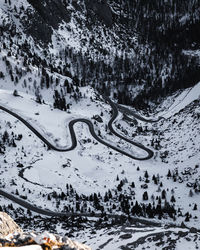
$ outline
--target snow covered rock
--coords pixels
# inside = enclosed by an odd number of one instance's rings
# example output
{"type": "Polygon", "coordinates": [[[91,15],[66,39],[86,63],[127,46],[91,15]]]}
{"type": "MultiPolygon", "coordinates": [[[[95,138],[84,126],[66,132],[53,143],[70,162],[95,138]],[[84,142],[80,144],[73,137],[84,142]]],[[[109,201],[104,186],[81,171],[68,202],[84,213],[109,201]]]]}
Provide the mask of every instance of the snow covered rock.
{"type": "Polygon", "coordinates": [[[50,242],[56,242],[56,237],[52,234],[49,233],[45,231],[44,233],[37,235],[35,235],[34,240],[37,244],[42,244],[50,242]]]}
{"type": "Polygon", "coordinates": [[[17,233],[17,232],[20,233],[22,232],[21,228],[19,227],[9,215],[3,212],[0,212],[0,237],[4,237],[8,235],[8,234],[17,233]]]}
{"type": "Polygon", "coordinates": [[[66,238],[63,238],[64,244],[62,248],[64,250],[91,250],[91,248],[85,245],[75,241],[70,240],[67,236],[66,238]]]}
{"type": "Polygon", "coordinates": [[[87,246],[82,244],[75,241],[70,240],[68,237],[61,237],[57,235],[55,235],[45,231],[44,233],[38,234],[32,234],[33,236],[33,241],[39,245],[43,246],[49,246],[53,248],[59,248],[65,250],[91,250],[91,248],[87,246]]]}
{"type": "MultiPolygon", "coordinates": [[[[42,250],[42,247],[38,245],[29,245],[31,246],[17,247],[12,247],[12,249],[18,250],[16,249],[21,250],[19,249],[24,250],[42,250]]],[[[4,250],[10,250],[10,247],[4,247],[4,250]]]]}
{"type": "Polygon", "coordinates": [[[20,247],[30,249],[36,249],[40,250],[45,249],[52,249],[73,250],[91,250],[91,248],[83,244],[71,240],[67,237],[61,237],[57,235],[55,235],[45,231],[46,232],[40,233],[12,233],[8,234],[10,235],[0,237],[0,247],[2,247],[6,248],[10,247],[18,249],[20,247]]]}
{"type": "Polygon", "coordinates": [[[48,232],[38,233],[30,232],[32,233],[24,233],[22,230],[14,221],[9,215],[3,212],[0,212],[0,247],[4,247],[6,248],[8,247],[17,248],[21,247],[31,249],[51,249],[53,248],[67,250],[91,250],[91,248],[75,241],[70,240],[68,237],[61,237],[57,235],[52,234],[48,232]]]}

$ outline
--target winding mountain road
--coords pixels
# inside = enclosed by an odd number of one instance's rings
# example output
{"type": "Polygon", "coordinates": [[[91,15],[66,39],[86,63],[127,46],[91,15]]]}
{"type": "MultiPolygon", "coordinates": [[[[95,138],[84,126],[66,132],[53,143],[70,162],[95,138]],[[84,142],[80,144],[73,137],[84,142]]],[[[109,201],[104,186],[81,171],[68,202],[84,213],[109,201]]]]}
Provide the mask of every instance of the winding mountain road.
{"type": "Polygon", "coordinates": [[[129,109],[121,105],[117,104],[118,109],[123,113],[127,115],[130,115],[134,117],[139,120],[144,121],[142,122],[154,123],[160,121],[161,119],[165,119],[164,117],[160,116],[156,119],[148,119],[144,117],[129,109]]]}
{"type": "MultiPolygon", "coordinates": [[[[91,121],[83,118],[75,119],[69,122],[69,129],[71,137],[72,145],[66,148],[58,147],[54,145],[49,141],[38,131],[27,121],[18,114],[12,111],[6,107],[0,105],[0,110],[1,110],[13,116],[19,120],[27,127],[51,149],[61,152],[66,152],[72,150],[77,146],[77,142],[76,135],[74,129],[74,125],[79,122],[82,122],[88,125],[91,134],[97,141],[110,148],[114,150],[135,160],[147,160],[153,157],[153,151],[146,147],[136,142],[134,142],[128,139],[115,131],[112,125],[114,121],[118,115],[118,109],[115,103],[112,102],[108,97],[104,97],[105,101],[109,103],[112,109],[112,116],[108,123],[108,128],[110,129],[111,133],[118,137],[135,146],[143,150],[148,154],[144,157],[138,157],[131,154],[119,148],[112,145],[98,137],[95,132],[94,127],[91,121]]],[[[101,214],[80,213],[60,212],[54,212],[46,209],[42,209],[31,204],[19,198],[14,195],[10,194],[5,191],[0,189],[0,195],[1,195],[16,203],[17,203],[23,207],[40,214],[48,216],[65,217],[74,215],[75,216],[100,217],[103,215],[101,214]]],[[[114,215],[110,214],[109,217],[117,217],[114,215]]],[[[142,120],[138,114],[136,118],[142,120]]]]}
{"type": "Polygon", "coordinates": [[[121,149],[110,144],[99,137],[95,132],[93,124],[90,120],[83,118],[81,118],[75,119],[69,122],[69,130],[71,138],[72,144],[71,146],[65,148],[63,147],[59,147],[54,145],[46,138],[36,129],[26,120],[18,114],[4,106],[0,105],[0,109],[13,116],[19,120],[27,127],[43,142],[51,149],[56,150],[54,151],[65,152],[70,151],[76,148],[77,144],[76,134],[75,133],[74,129],[74,125],[79,122],[81,122],[87,124],[89,128],[89,130],[91,134],[97,141],[106,146],[111,148],[116,151],[133,159],[142,161],[143,160],[147,160],[153,157],[153,151],[139,143],[133,141],[121,135],[114,130],[112,125],[114,121],[118,115],[118,111],[117,107],[109,98],[105,97],[104,98],[105,100],[109,102],[109,103],[112,108],[112,116],[108,123],[108,127],[113,134],[121,139],[122,139],[131,144],[143,150],[147,153],[147,156],[143,157],[137,157],[121,149]]]}
{"type": "MultiPolygon", "coordinates": [[[[0,190],[0,195],[1,195],[14,202],[22,206],[23,207],[39,214],[42,215],[53,217],[62,217],[64,218],[72,216],[83,217],[89,217],[100,218],[102,217],[102,213],[81,213],[61,212],[56,212],[49,210],[40,208],[29,203],[17,197],[2,190],[0,190]]],[[[147,219],[143,218],[139,218],[131,216],[130,217],[132,221],[132,222],[137,223],[139,223],[138,222],[146,225],[155,226],[161,226],[161,223],[155,221],[151,221],[147,219]]],[[[126,217],[122,215],[110,214],[106,214],[107,217],[111,218],[115,218],[126,217]]]]}

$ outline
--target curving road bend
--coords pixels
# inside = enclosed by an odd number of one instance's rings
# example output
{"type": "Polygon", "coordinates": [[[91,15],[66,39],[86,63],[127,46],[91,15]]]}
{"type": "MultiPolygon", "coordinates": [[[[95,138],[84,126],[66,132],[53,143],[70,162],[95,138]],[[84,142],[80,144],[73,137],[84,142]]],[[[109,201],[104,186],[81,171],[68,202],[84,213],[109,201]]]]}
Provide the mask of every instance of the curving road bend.
{"type": "MultiPolygon", "coordinates": [[[[59,217],[66,218],[71,216],[80,217],[87,217],[93,218],[91,217],[100,218],[104,215],[101,213],[81,213],[61,212],[55,212],[50,210],[44,209],[42,209],[31,204],[17,197],[2,190],[0,190],[0,195],[1,195],[11,200],[25,208],[26,208],[41,215],[43,215],[53,217],[59,217]]],[[[131,218],[132,222],[138,223],[138,222],[146,225],[155,226],[161,226],[161,223],[153,221],[143,218],[132,217],[128,216],[131,218]]],[[[127,217],[122,215],[109,214],[104,214],[109,218],[116,218],[127,217]]]]}
{"type": "Polygon", "coordinates": [[[107,100],[112,108],[112,116],[108,123],[108,127],[112,133],[121,139],[122,139],[135,146],[143,150],[147,153],[147,156],[143,157],[137,157],[119,148],[114,146],[103,140],[99,137],[97,135],[95,132],[93,124],[90,120],[83,118],[75,119],[69,122],[69,130],[71,138],[72,144],[71,146],[65,148],[63,147],[58,147],[54,145],[38,131],[26,120],[16,113],[1,105],[0,104],[0,109],[13,116],[19,120],[27,127],[43,142],[51,149],[56,150],[54,151],[65,152],[70,151],[76,148],[77,144],[76,134],[75,133],[74,129],[74,125],[79,122],[81,122],[87,124],[89,128],[89,130],[92,136],[99,142],[104,145],[113,149],[114,150],[135,160],[147,160],[153,157],[153,151],[139,143],[131,141],[131,140],[124,137],[118,133],[113,129],[112,124],[118,115],[118,111],[117,107],[109,98],[105,97],[106,102],[107,100]]]}
{"type": "MultiPolygon", "coordinates": [[[[112,125],[114,121],[118,115],[118,109],[115,103],[112,102],[108,97],[104,97],[105,101],[109,103],[112,109],[112,116],[108,123],[108,127],[112,134],[143,150],[148,154],[144,157],[137,157],[112,145],[98,137],[95,132],[94,127],[91,121],[83,118],[71,120],[69,124],[69,129],[71,137],[72,145],[67,148],[61,148],[57,147],[50,142],[27,121],[19,115],[5,107],[0,104],[0,110],[1,110],[13,116],[19,120],[35,134],[42,141],[51,149],[61,152],[66,152],[72,150],[77,146],[77,142],[76,135],[74,129],[74,125],[79,122],[82,122],[88,125],[91,134],[97,141],[110,148],[114,150],[135,160],[147,160],[153,157],[153,151],[142,145],[136,142],[134,142],[124,137],[120,134],[115,131],[112,125]]],[[[40,214],[48,216],[65,217],[72,216],[102,217],[102,214],[79,213],[61,212],[54,212],[46,209],[42,209],[31,204],[19,198],[0,189],[0,195],[1,195],[16,203],[17,203],[23,207],[40,214]]],[[[117,217],[114,215],[110,214],[109,217],[117,217]]],[[[140,116],[135,118],[142,120],[140,116]]]]}
{"type": "Polygon", "coordinates": [[[165,119],[164,117],[160,116],[156,119],[148,119],[144,117],[129,109],[119,104],[117,104],[118,109],[123,113],[127,115],[130,115],[134,117],[139,120],[144,121],[142,122],[153,123],[160,121],[161,119],[165,119]]]}

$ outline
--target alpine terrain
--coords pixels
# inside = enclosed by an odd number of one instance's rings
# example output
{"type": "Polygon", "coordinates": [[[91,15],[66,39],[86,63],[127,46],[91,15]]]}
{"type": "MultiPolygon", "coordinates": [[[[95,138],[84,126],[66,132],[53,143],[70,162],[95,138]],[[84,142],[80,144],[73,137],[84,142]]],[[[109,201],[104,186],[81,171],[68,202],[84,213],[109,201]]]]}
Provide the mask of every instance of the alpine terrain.
{"type": "MultiPolygon", "coordinates": [[[[140,249],[200,249],[200,74],[200,0],[145,0],[0,0],[0,7],[0,211],[9,214],[27,236],[33,230],[35,235],[56,234],[82,243],[95,250],[140,249]]],[[[0,235],[5,235],[4,230],[0,220],[0,235]]],[[[7,246],[16,246],[13,242],[7,246]]]]}

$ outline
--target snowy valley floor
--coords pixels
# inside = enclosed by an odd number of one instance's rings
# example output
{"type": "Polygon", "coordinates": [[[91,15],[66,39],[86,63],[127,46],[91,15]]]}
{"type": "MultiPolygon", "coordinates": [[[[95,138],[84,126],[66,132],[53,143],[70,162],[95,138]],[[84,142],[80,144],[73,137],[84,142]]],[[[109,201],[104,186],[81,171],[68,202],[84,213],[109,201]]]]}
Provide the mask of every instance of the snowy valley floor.
{"type": "MultiPolygon", "coordinates": [[[[188,227],[195,227],[199,229],[200,215],[200,129],[199,122],[200,116],[199,103],[200,83],[192,88],[168,98],[158,109],[154,118],[161,116],[166,118],[154,123],[136,121],[134,117],[130,115],[128,120],[120,113],[113,126],[119,133],[140,143],[154,151],[154,157],[146,161],[139,161],[133,160],[97,142],[91,135],[86,124],[81,123],[75,124],[75,131],[77,136],[78,144],[74,150],[64,153],[49,150],[31,131],[15,118],[0,110],[1,140],[6,140],[6,149],[1,148],[0,164],[1,168],[1,189],[20,197],[37,206],[55,211],[62,211],[101,212],[117,214],[124,214],[148,219],[163,224],[173,223],[179,226],[183,223],[188,227]],[[136,203],[140,204],[136,214],[136,203]]],[[[129,144],[110,134],[107,125],[111,116],[110,112],[111,108],[95,95],[92,89],[85,87],[81,89],[84,97],[77,104],[73,99],[70,110],[66,112],[55,109],[49,104],[39,104],[35,102],[35,97],[19,92],[20,96],[14,97],[11,91],[0,90],[0,104],[8,107],[25,118],[39,131],[54,144],[63,147],[71,145],[68,128],[68,122],[76,118],[82,118],[91,119],[94,125],[97,134],[110,143],[117,146],[137,156],[143,157],[146,153],[142,150],[129,144]],[[102,122],[95,121],[94,115],[101,117],[102,122]]],[[[90,229],[83,231],[74,237],[90,245],[95,249],[112,249],[113,243],[116,249],[120,249],[122,238],[124,246],[129,244],[132,250],[131,242],[136,242],[143,234],[144,229],[147,236],[148,228],[142,229],[132,227],[123,229],[97,229],[92,238],[90,229]]],[[[166,232],[163,241],[169,242],[168,238],[176,239],[177,249],[186,244],[190,246],[186,249],[194,249],[198,244],[199,235],[190,237],[197,237],[196,241],[190,242],[184,237],[179,240],[176,231],[167,236],[168,229],[152,227],[149,234],[166,232]]],[[[20,211],[22,216],[33,218],[37,214],[22,209],[17,205],[7,200],[0,196],[0,206],[15,218],[20,211]]],[[[160,247],[157,241],[145,240],[143,245],[148,244],[152,250],[160,247]]],[[[58,232],[65,233],[61,223],[55,227],[58,232]]],[[[138,245],[137,249],[143,249],[138,245]]]]}

